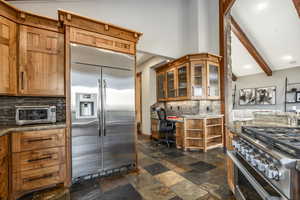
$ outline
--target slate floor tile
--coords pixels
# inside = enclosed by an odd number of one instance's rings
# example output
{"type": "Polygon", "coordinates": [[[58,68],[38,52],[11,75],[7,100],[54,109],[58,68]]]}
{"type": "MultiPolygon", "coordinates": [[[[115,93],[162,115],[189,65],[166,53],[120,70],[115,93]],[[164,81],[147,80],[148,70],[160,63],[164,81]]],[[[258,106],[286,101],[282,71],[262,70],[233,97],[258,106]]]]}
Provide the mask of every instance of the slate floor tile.
{"type": "Polygon", "coordinates": [[[106,200],[143,200],[143,199],[139,192],[137,192],[135,188],[130,184],[126,184],[128,185],[119,186],[115,188],[114,189],[104,193],[102,198],[106,200]]]}
{"type": "Polygon", "coordinates": [[[155,176],[155,175],[169,171],[169,169],[160,163],[156,163],[145,167],[143,168],[152,175],[155,176]]]}
{"type": "Polygon", "coordinates": [[[155,177],[158,181],[162,183],[168,187],[169,187],[176,184],[181,181],[186,180],[182,176],[172,171],[168,171],[163,173],[162,173],[155,176],[155,177]]]}
{"type": "Polygon", "coordinates": [[[202,189],[198,186],[187,180],[184,180],[172,186],[171,189],[179,196],[183,199],[186,200],[196,200],[201,197],[203,197],[208,194],[208,192],[202,189]]]}
{"type": "Polygon", "coordinates": [[[199,171],[197,172],[201,173],[204,173],[213,169],[217,167],[213,165],[206,162],[200,161],[192,164],[189,165],[193,168],[193,170],[199,171]]]}
{"type": "Polygon", "coordinates": [[[160,185],[154,184],[156,185],[150,185],[147,187],[140,189],[139,191],[145,200],[169,200],[177,196],[176,195],[170,188],[169,188],[165,186],[161,185],[160,185]]]}
{"type": "Polygon", "coordinates": [[[181,157],[185,155],[181,152],[177,151],[173,151],[171,152],[165,153],[168,157],[175,158],[181,157]]]}

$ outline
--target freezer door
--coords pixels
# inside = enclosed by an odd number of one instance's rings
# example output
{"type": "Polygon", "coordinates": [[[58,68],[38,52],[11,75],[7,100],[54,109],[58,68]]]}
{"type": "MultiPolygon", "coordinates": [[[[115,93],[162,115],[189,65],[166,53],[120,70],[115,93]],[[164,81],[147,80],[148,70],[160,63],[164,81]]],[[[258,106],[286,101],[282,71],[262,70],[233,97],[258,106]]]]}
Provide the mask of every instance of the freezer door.
{"type": "Polygon", "coordinates": [[[103,131],[104,135],[103,140],[103,170],[106,170],[118,168],[136,163],[135,148],[135,109],[134,69],[123,69],[123,70],[104,67],[102,69],[103,93],[103,131]]]}
{"type": "Polygon", "coordinates": [[[72,175],[73,179],[84,176],[97,173],[101,171],[102,163],[101,142],[100,131],[101,129],[99,121],[100,117],[100,87],[99,83],[101,82],[101,69],[102,68],[76,64],[72,64],[71,73],[71,101],[72,123],[72,175]],[[85,108],[88,114],[82,115],[82,104],[90,104],[91,106],[85,108]]]}

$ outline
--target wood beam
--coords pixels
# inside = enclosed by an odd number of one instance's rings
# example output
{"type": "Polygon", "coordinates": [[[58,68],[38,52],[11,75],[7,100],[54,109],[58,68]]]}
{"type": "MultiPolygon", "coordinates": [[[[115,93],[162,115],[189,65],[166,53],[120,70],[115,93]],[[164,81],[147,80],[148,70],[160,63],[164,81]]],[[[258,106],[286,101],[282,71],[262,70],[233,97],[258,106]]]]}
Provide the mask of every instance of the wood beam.
{"type": "Polygon", "coordinates": [[[238,77],[234,74],[232,72],[232,81],[237,81],[238,77]]]}
{"type": "Polygon", "coordinates": [[[237,37],[248,51],[250,54],[256,61],[261,68],[268,76],[272,76],[272,71],[271,69],[255,47],[248,38],[247,36],[231,15],[231,26],[232,30],[237,37]]]}
{"type": "Polygon", "coordinates": [[[300,18],[300,0],[293,0],[293,2],[297,11],[297,12],[300,18]]]}
{"type": "Polygon", "coordinates": [[[236,0],[223,0],[223,14],[226,15],[230,10],[234,4],[236,0]]]}

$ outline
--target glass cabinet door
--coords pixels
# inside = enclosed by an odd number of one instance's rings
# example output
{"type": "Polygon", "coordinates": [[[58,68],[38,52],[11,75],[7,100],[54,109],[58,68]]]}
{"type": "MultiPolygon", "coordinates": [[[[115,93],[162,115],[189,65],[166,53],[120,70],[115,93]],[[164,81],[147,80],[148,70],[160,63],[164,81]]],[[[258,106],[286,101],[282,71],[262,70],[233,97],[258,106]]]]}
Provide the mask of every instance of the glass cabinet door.
{"type": "Polygon", "coordinates": [[[164,85],[165,81],[165,74],[166,73],[162,72],[158,74],[157,77],[157,96],[158,100],[163,100],[166,98],[165,94],[166,96],[165,91],[165,86],[164,88],[165,84],[164,85]]]}
{"type": "Polygon", "coordinates": [[[191,66],[191,81],[192,87],[191,85],[192,91],[192,95],[190,95],[194,98],[201,98],[205,96],[205,63],[192,63],[191,66]]]}
{"type": "Polygon", "coordinates": [[[209,63],[208,64],[208,97],[213,97],[217,98],[220,97],[220,83],[219,70],[219,66],[215,64],[209,63]]]}
{"type": "Polygon", "coordinates": [[[177,87],[178,91],[177,96],[180,97],[187,97],[188,89],[188,72],[188,68],[186,64],[185,65],[179,66],[177,69],[177,87]]]}
{"type": "Polygon", "coordinates": [[[175,81],[175,70],[170,70],[172,71],[168,71],[167,74],[167,97],[170,98],[175,98],[176,96],[175,81]]]}

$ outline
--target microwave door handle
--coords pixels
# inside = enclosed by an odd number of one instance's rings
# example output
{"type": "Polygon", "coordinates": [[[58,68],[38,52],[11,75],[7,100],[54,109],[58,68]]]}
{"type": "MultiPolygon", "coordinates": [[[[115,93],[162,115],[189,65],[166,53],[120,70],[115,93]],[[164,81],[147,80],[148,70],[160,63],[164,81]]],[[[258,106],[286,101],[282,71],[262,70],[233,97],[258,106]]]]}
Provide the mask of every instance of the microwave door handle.
{"type": "Polygon", "coordinates": [[[103,104],[103,108],[102,106],[103,112],[103,135],[106,136],[106,97],[107,97],[106,95],[107,83],[105,79],[103,81],[103,100],[102,98],[103,104]]]}
{"type": "Polygon", "coordinates": [[[255,179],[245,168],[236,157],[233,152],[234,151],[227,151],[227,154],[233,162],[234,164],[242,173],[247,179],[254,188],[263,199],[268,200],[280,200],[283,198],[280,198],[272,196],[266,192],[263,188],[255,179]]]}

